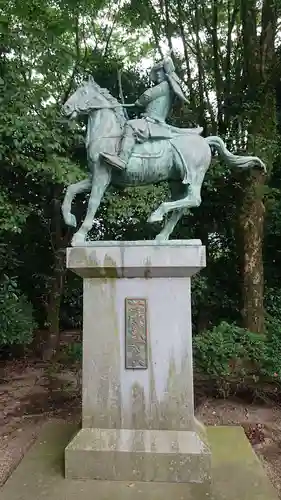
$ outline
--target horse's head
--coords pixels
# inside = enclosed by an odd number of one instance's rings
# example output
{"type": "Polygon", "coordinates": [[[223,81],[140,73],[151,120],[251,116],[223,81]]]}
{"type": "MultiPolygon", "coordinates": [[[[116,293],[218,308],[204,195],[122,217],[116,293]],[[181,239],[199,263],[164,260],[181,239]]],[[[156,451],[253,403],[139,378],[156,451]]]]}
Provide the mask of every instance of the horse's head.
{"type": "Polygon", "coordinates": [[[80,114],[88,114],[91,110],[95,108],[99,108],[108,106],[108,103],[106,99],[99,91],[99,86],[95,83],[94,78],[90,76],[88,80],[83,82],[77,89],[68,99],[63,106],[63,110],[66,115],[70,117],[74,117],[80,114]]]}

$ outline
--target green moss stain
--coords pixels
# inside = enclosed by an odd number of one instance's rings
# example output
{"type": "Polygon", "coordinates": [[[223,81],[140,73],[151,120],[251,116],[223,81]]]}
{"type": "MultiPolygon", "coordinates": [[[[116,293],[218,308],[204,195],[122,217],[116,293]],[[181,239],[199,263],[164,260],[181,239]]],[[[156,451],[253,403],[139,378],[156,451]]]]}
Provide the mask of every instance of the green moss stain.
{"type": "Polygon", "coordinates": [[[255,463],[259,461],[252,448],[246,436],[242,427],[238,427],[219,426],[217,427],[208,428],[207,433],[211,448],[213,451],[213,460],[214,464],[224,462],[235,462],[243,460],[243,462],[251,463],[255,463]]]}
{"type": "Polygon", "coordinates": [[[119,278],[118,277],[117,263],[112,259],[112,257],[106,254],[104,258],[103,266],[103,270],[104,274],[107,278],[115,279],[119,278]]]}
{"type": "Polygon", "coordinates": [[[146,416],[145,397],[144,390],[142,386],[136,382],[133,385],[131,389],[131,399],[132,417],[131,424],[133,429],[146,429],[146,416]]]}

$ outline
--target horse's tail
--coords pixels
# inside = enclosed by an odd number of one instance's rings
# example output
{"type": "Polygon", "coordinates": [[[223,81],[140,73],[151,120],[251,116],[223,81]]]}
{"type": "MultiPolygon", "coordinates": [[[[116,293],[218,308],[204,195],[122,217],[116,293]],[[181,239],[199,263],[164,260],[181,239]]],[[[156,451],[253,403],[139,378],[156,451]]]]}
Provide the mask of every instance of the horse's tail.
{"type": "Polygon", "coordinates": [[[232,154],[226,147],[225,143],[220,137],[216,136],[210,136],[205,139],[209,146],[213,146],[217,150],[219,154],[227,164],[231,167],[246,168],[250,168],[256,166],[262,168],[266,173],[266,167],[262,160],[255,156],[241,156],[232,154]]]}

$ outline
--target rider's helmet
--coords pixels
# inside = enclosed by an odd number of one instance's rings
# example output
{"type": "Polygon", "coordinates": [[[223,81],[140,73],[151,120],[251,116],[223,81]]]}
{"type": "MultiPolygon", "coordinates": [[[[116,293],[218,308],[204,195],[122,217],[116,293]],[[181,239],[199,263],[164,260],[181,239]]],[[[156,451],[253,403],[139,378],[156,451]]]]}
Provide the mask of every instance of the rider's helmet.
{"type": "Polygon", "coordinates": [[[150,73],[150,78],[153,83],[157,83],[156,72],[163,68],[166,79],[169,83],[176,96],[183,101],[187,103],[187,100],[182,89],[182,83],[175,71],[175,67],[172,59],[169,55],[162,60],[154,65],[150,73]]]}

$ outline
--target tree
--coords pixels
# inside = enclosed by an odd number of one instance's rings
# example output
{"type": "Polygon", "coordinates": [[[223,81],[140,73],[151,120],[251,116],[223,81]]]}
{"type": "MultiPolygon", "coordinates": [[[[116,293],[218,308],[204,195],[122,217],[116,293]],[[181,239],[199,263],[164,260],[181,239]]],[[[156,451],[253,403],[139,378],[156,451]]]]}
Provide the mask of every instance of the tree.
{"type": "MultiPolygon", "coordinates": [[[[44,353],[48,358],[56,350],[59,342],[60,312],[66,275],[65,262],[65,249],[70,240],[70,230],[63,225],[60,208],[64,187],[85,175],[87,164],[84,148],[84,122],[70,124],[61,114],[61,106],[75,87],[89,72],[118,95],[116,84],[117,70],[123,60],[119,57],[113,58],[111,44],[115,44],[117,50],[122,44],[120,34],[115,30],[118,12],[115,2],[78,2],[67,1],[57,4],[50,2],[43,4],[35,0],[24,6],[15,0],[1,6],[1,22],[3,27],[1,39],[1,84],[2,112],[0,124],[0,164],[1,237],[6,246],[10,237],[9,245],[16,246],[22,262],[18,269],[21,284],[36,306],[37,315],[41,324],[47,327],[44,343],[44,353]],[[103,23],[102,17],[106,12],[108,23],[103,23]],[[39,300],[36,296],[40,289],[39,300]],[[21,233],[17,237],[12,233],[21,233]],[[42,266],[42,259],[46,265],[42,266]]],[[[138,84],[136,75],[131,74],[129,80],[124,74],[124,89],[127,95],[138,84]]],[[[130,52],[130,41],[128,36],[127,51],[130,52]]]]}
{"type": "MultiPolygon", "coordinates": [[[[277,134],[275,96],[276,77],[279,71],[276,32],[279,4],[269,0],[261,2],[230,0],[226,2],[210,0],[154,0],[115,2],[111,0],[89,0],[40,3],[36,0],[24,4],[11,0],[1,5],[0,84],[1,91],[0,146],[0,245],[1,273],[16,278],[21,289],[34,306],[37,323],[45,330],[44,349],[49,357],[58,347],[60,328],[71,315],[78,322],[81,303],[80,283],[65,270],[65,247],[69,244],[71,232],[62,222],[60,206],[65,186],[85,175],[87,162],[84,144],[85,121],[70,122],[61,115],[61,106],[84,77],[91,73],[99,83],[118,97],[117,71],[123,67],[123,89],[126,102],[133,102],[149,83],[140,65],[145,57],[158,57],[170,48],[178,72],[184,81],[189,99],[188,109],[175,108],[172,119],[176,125],[185,126],[199,123],[204,126],[204,134],[220,134],[234,152],[248,152],[260,155],[269,168],[269,176],[265,178],[254,172],[248,175],[228,171],[215,157],[203,187],[203,203],[198,209],[188,212],[176,229],[175,237],[187,238],[200,237],[208,249],[208,266],[195,284],[194,313],[196,332],[223,321],[241,321],[242,310],[244,326],[258,332],[262,331],[264,320],[262,242],[265,244],[265,260],[266,306],[279,296],[275,265],[280,259],[275,238],[280,236],[279,211],[279,187],[280,175],[276,153],[277,134]],[[263,212],[263,198],[268,213],[263,212]],[[262,233],[266,215],[266,232],[262,233]]],[[[149,214],[167,195],[167,186],[108,191],[97,215],[98,236],[107,239],[153,238],[158,228],[145,223],[149,214]]],[[[85,199],[78,197],[75,206],[80,220],[85,210],[85,199]]]]}
{"type": "MultiPolygon", "coordinates": [[[[280,12],[279,2],[274,0],[265,0],[261,3],[254,0],[229,0],[225,2],[214,0],[190,0],[184,3],[174,0],[149,0],[141,4],[134,0],[130,2],[131,15],[128,7],[124,8],[134,27],[136,17],[143,22],[149,23],[151,30],[151,41],[155,40],[155,46],[157,50],[165,43],[167,48],[174,50],[174,62],[184,69],[182,75],[185,80],[194,120],[204,126],[204,133],[218,134],[224,137],[233,151],[260,155],[267,165],[270,177],[276,148],[276,129],[275,82],[274,65],[276,49],[277,22],[280,12]]],[[[244,176],[236,175],[232,178],[238,189],[235,189],[237,210],[241,214],[235,224],[238,244],[240,274],[242,283],[242,313],[243,325],[254,332],[264,331],[264,314],[263,299],[264,287],[262,249],[263,239],[264,213],[263,199],[266,179],[262,173],[254,172],[244,176]]]]}
{"type": "MultiPolygon", "coordinates": [[[[244,107],[249,110],[249,123],[247,129],[249,135],[248,148],[265,157],[270,176],[273,166],[274,153],[276,152],[275,144],[277,132],[276,125],[276,109],[274,67],[275,53],[275,44],[279,11],[277,2],[273,0],[263,0],[261,10],[259,10],[257,1],[249,0],[241,3],[242,36],[243,42],[243,55],[244,59],[243,74],[244,107]],[[259,26],[258,20],[260,16],[261,21],[259,26]],[[257,34],[260,26],[260,36],[257,34]]],[[[241,226],[243,233],[244,259],[243,272],[244,304],[243,313],[245,326],[252,331],[260,332],[264,330],[263,298],[264,286],[262,249],[263,245],[265,211],[262,199],[264,194],[265,176],[259,172],[245,178],[243,193],[241,219],[241,226]]]]}
{"type": "MultiPolygon", "coordinates": [[[[7,241],[7,234],[27,230],[24,226],[28,217],[32,219],[35,226],[45,225],[50,226],[48,246],[53,249],[53,261],[50,266],[54,276],[50,276],[50,295],[49,311],[54,311],[53,301],[58,296],[56,283],[61,282],[62,269],[60,248],[67,244],[67,238],[58,244],[62,237],[58,224],[58,211],[56,201],[62,191],[64,185],[80,177],[82,173],[81,168],[70,158],[69,149],[75,141],[75,133],[65,124],[58,107],[61,98],[58,75],[51,72],[53,61],[52,49],[60,64],[62,80],[66,80],[71,61],[65,57],[65,48],[69,34],[66,29],[60,39],[53,43],[50,27],[59,22],[57,11],[50,5],[40,5],[35,1],[23,7],[17,2],[8,2],[1,10],[1,20],[3,27],[1,44],[3,56],[1,60],[2,110],[0,126],[1,142],[1,153],[0,196],[3,202],[1,226],[3,241],[7,241]]],[[[57,321],[49,313],[49,332],[57,330],[57,321]]]]}

